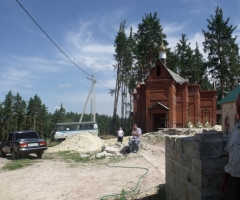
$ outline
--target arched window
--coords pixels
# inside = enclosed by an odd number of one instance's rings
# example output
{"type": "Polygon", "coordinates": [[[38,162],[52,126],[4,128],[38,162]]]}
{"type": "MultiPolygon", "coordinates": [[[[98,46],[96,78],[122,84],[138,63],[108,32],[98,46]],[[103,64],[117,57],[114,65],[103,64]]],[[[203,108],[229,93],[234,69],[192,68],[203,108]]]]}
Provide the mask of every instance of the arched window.
{"type": "Polygon", "coordinates": [[[161,74],[161,66],[159,65],[157,65],[157,76],[160,76],[161,74]]]}

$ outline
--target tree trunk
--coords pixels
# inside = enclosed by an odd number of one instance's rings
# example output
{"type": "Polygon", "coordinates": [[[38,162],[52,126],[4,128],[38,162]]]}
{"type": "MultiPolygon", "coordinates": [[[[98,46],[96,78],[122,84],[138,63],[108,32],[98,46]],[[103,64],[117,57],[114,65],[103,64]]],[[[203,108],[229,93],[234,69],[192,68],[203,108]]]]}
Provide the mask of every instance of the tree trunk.
{"type": "Polygon", "coordinates": [[[115,131],[116,117],[117,110],[118,100],[119,94],[121,82],[119,81],[120,79],[119,66],[118,64],[117,73],[116,84],[115,91],[114,106],[113,112],[113,116],[111,125],[110,134],[113,134],[113,136],[115,131]]]}

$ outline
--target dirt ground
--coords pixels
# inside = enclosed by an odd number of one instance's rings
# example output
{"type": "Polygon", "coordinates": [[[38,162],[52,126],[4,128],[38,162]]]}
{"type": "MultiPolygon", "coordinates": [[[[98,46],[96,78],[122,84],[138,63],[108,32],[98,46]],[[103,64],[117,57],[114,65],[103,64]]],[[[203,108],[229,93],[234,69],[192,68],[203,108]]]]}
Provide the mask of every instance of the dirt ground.
{"type": "MultiPolygon", "coordinates": [[[[12,162],[10,154],[5,158],[0,158],[0,199],[3,200],[29,200],[40,200],[44,199],[49,200],[78,200],[76,199],[82,200],[117,199],[117,196],[102,198],[105,196],[113,194],[119,194],[122,190],[129,191],[133,190],[136,187],[140,177],[147,172],[145,169],[128,168],[110,167],[105,164],[115,160],[115,162],[108,164],[112,166],[135,167],[142,167],[148,169],[148,173],[141,179],[137,188],[132,194],[127,195],[127,199],[160,199],[158,198],[152,198],[157,194],[159,189],[164,188],[165,180],[165,156],[164,145],[159,143],[152,145],[149,144],[140,150],[140,152],[114,158],[113,157],[100,160],[95,160],[85,163],[67,162],[58,158],[52,159],[48,159],[48,151],[45,152],[42,159],[38,159],[34,164],[17,170],[9,171],[1,169],[7,162],[12,162]]],[[[36,161],[33,157],[32,161],[36,161]]]]}

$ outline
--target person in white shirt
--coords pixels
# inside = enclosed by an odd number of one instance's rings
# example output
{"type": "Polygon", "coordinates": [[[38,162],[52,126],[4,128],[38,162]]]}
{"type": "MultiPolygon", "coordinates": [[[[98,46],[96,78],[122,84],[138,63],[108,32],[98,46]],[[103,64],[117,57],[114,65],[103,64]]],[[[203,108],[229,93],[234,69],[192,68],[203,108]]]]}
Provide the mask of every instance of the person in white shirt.
{"type": "Polygon", "coordinates": [[[134,124],[131,135],[132,135],[132,137],[130,141],[129,142],[129,147],[130,153],[131,153],[133,149],[133,145],[135,142],[136,150],[137,151],[139,151],[139,144],[141,140],[142,133],[141,129],[137,127],[137,124],[134,124]]]}
{"type": "MultiPolygon", "coordinates": [[[[240,200],[240,122],[238,122],[235,126],[233,131],[231,135],[225,148],[225,151],[227,151],[229,155],[228,162],[224,169],[225,171],[221,186],[221,190],[227,195],[227,200],[240,200]]],[[[236,103],[236,108],[238,116],[240,116],[240,94],[239,92],[236,103]]]]}
{"type": "Polygon", "coordinates": [[[124,132],[121,127],[120,127],[117,133],[118,137],[118,142],[122,142],[120,143],[122,144],[124,133],[124,132]]]}

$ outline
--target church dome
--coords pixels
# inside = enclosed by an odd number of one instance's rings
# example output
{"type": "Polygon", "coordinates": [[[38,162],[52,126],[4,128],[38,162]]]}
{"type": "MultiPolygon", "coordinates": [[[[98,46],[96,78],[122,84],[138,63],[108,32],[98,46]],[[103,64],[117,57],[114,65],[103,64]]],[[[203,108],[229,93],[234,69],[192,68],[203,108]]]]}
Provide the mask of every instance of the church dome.
{"type": "Polygon", "coordinates": [[[163,41],[161,45],[159,48],[159,52],[166,52],[167,49],[166,48],[164,44],[163,45],[163,41]]]}

